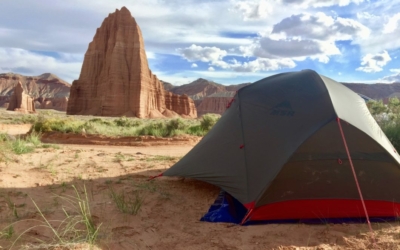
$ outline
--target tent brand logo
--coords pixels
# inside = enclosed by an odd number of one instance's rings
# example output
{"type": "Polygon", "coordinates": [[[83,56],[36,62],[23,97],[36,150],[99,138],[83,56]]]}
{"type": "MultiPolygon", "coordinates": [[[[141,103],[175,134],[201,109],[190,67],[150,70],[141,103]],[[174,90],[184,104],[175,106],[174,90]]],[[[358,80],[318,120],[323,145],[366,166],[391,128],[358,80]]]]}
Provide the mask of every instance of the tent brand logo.
{"type": "Polygon", "coordinates": [[[285,116],[294,116],[295,112],[292,108],[290,102],[288,101],[284,101],[279,104],[273,107],[272,111],[271,111],[270,115],[285,116]]]}

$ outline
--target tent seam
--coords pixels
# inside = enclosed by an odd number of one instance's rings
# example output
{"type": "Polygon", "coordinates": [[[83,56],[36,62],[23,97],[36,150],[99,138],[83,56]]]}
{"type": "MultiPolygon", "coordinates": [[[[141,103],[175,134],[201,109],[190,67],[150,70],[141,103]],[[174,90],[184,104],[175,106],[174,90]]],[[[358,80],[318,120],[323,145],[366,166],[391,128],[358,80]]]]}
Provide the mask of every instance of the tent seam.
{"type": "Polygon", "coordinates": [[[242,117],[242,113],[240,95],[239,97],[240,89],[237,93],[238,104],[239,110],[239,115],[241,126],[241,130],[242,142],[244,146],[242,150],[245,150],[243,151],[244,159],[244,166],[246,177],[246,200],[248,200],[249,196],[249,183],[248,176],[249,178],[247,167],[246,148],[246,146],[244,134],[244,129],[242,117]]]}

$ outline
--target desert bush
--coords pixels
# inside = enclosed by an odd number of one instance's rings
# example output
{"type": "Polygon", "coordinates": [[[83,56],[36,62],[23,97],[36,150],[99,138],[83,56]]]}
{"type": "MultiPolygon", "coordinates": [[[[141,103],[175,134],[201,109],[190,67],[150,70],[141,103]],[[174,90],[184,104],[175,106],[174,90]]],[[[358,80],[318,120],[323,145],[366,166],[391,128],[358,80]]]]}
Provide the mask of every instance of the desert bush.
{"type": "Polygon", "coordinates": [[[86,123],[83,121],[75,120],[71,118],[64,119],[56,118],[43,118],[34,123],[32,129],[33,131],[41,133],[55,131],[67,133],[70,132],[76,133],[80,133],[82,129],[82,126],[86,123]]]}
{"type": "Polygon", "coordinates": [[[200,126],[202,125],[192,125],[194,126],[190,126],[187,130],[187,134],[193,135],[196,136],[204,136],[209,131],[203,130],[204,129],[200,126]]]}
{"type": "Polygon", "coordinates": [[[59,117],[51,117],[47,118],[42,116],[33,124],[32,131],[39,133],[42,133],[54,131],[65,133],[78,133],[94,134],[110,136],[132,136],[149,135],[159,137],[171,137],[176,135],[185,134],[200,136],[205,135],[219,119],[217,115],[206,115],[200,120],[187,120],[180,118],[168,120],[140,120],[136,118],[129,118],[123,117],[111,120],[112,119],[92,118],[88,120],[69,117],[65,118],[59,117]]]}
{"type": "Polygon", "coordinates": [[[217,116],[209,114],[205,114],[204,116],[203,114],[202,120],[200,122],[200,126],[203,130],[208,132],[215,124],[219,119],[217,116]]]}
{"type": "Polygon", "coordinates": [[[94,118],[92,119],[91,119],[87,122],[92,123],[96,123],[104,125],[112,125],[114,124],[110,121],[101,119],[102,118],[94,118]]]}
{"type": "Polygon", "coordinates": [[[397,98],[390,98],[387,105],[383,104],[382,100],[378,101],[369,101],[367,104],[368,109],[392,144],[398,152],[400,149],[400,100],[397,98]]]}
{"type": "Polygon", "coordinates": [[[164,137],[168,136],[168,132],[167,132],[165,123],[160,121],[155,121],[157,122],[152,122],[143,126],[138,132],[138,135],[149,135],[159,137],[164,137]]]}
{"type": "Polygon", "coordinates": [[[128,118],[124,116],[123,116],[119,118],[114,120],[114,122],[117,126],[124,127],[137,127],[141,125],[142,125],[142,121],[138,119],[136,119],[128,118]]]}

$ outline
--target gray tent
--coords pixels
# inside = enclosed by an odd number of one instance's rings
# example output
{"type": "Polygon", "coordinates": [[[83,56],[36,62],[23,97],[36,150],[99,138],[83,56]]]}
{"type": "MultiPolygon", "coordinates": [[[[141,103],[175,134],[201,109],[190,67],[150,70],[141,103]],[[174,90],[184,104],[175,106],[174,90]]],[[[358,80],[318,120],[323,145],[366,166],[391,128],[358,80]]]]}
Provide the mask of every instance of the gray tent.
{"type": "Polygon", "coordinates": [[[191,151],[172,167],[163,173],[164,176],[177,176],[188,177],[214,184],[227,192],[245,206],[249,212],[246,218],[250,221],[325,218],[358,218],[364,216],[361,191],[366,209],[371,217],[396,217],[400,211],[400,157],[369,112],[363,99],[345,86],[311,70],[276,75],[263,79],[239,90],[235,96],[230,106],[211,130],[191,151]],[[353,175],[351,164],[354,164],[355,174],[353,175]]]}

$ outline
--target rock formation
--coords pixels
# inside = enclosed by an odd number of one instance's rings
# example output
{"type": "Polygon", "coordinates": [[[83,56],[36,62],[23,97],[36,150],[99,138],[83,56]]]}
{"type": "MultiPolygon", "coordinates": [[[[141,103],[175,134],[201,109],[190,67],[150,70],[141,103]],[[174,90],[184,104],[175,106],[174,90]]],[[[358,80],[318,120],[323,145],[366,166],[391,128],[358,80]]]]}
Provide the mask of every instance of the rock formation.
{"type": "MultiPolygon", "coordinates": [[[[110,116],[135,116],[141,118],[161,116],[167,110],[163,85],[151,71],[148,66],[141,30],[127,8],[123,8],[108,16],[97,30],[95,35],[86,52],[79,79],[73,82],[68,103],[67,114],[110,116]]],[[[172,110],[181,115],[189,114],[193,118],[196,110],[186,112],[191,106],[172,110]]]]}
{"type": "Polygon", "coordinates": [[[7,110],[16,111],[27,113],[31,113],[35,112],[34,99],[24,93],[24,90],[21,82],[18,82],[14,89],[14,92],[10,99],[7,110]]]}
{"type": "Polygon", "coordinates": [[[35,102],[39,103],[39,106],[36,105],[37,108],[44,109],[52,109],[60,111],[65,111],[67,110],[68,102],[68,98],[66,97],[62,97],[58,98],[44,98],[46,99],[40,98],[36,99],[35,102]]]}
{"type": "Polygon", "coordinates": [[[227,92],[222,92],[213,94],[204,98],[200,104],[197,108],[198,117],[199,116],[209,113],[222,114],[223,114],[227,108],[227,106],[234,96],[235,95],[235,91],[231,91],[227,92]]]}
{"type": "Polygon", "coordinates": [[[194,101],[186,95],[179,95],[171,93],[172,92],[165,91],[165,102],[167,111],[164,111],[163,114],[167,117],[171,117],[169,110],[173,111],[178,114],[185,118],[190,118],[197,117],[197,113],[194,101]]]}

